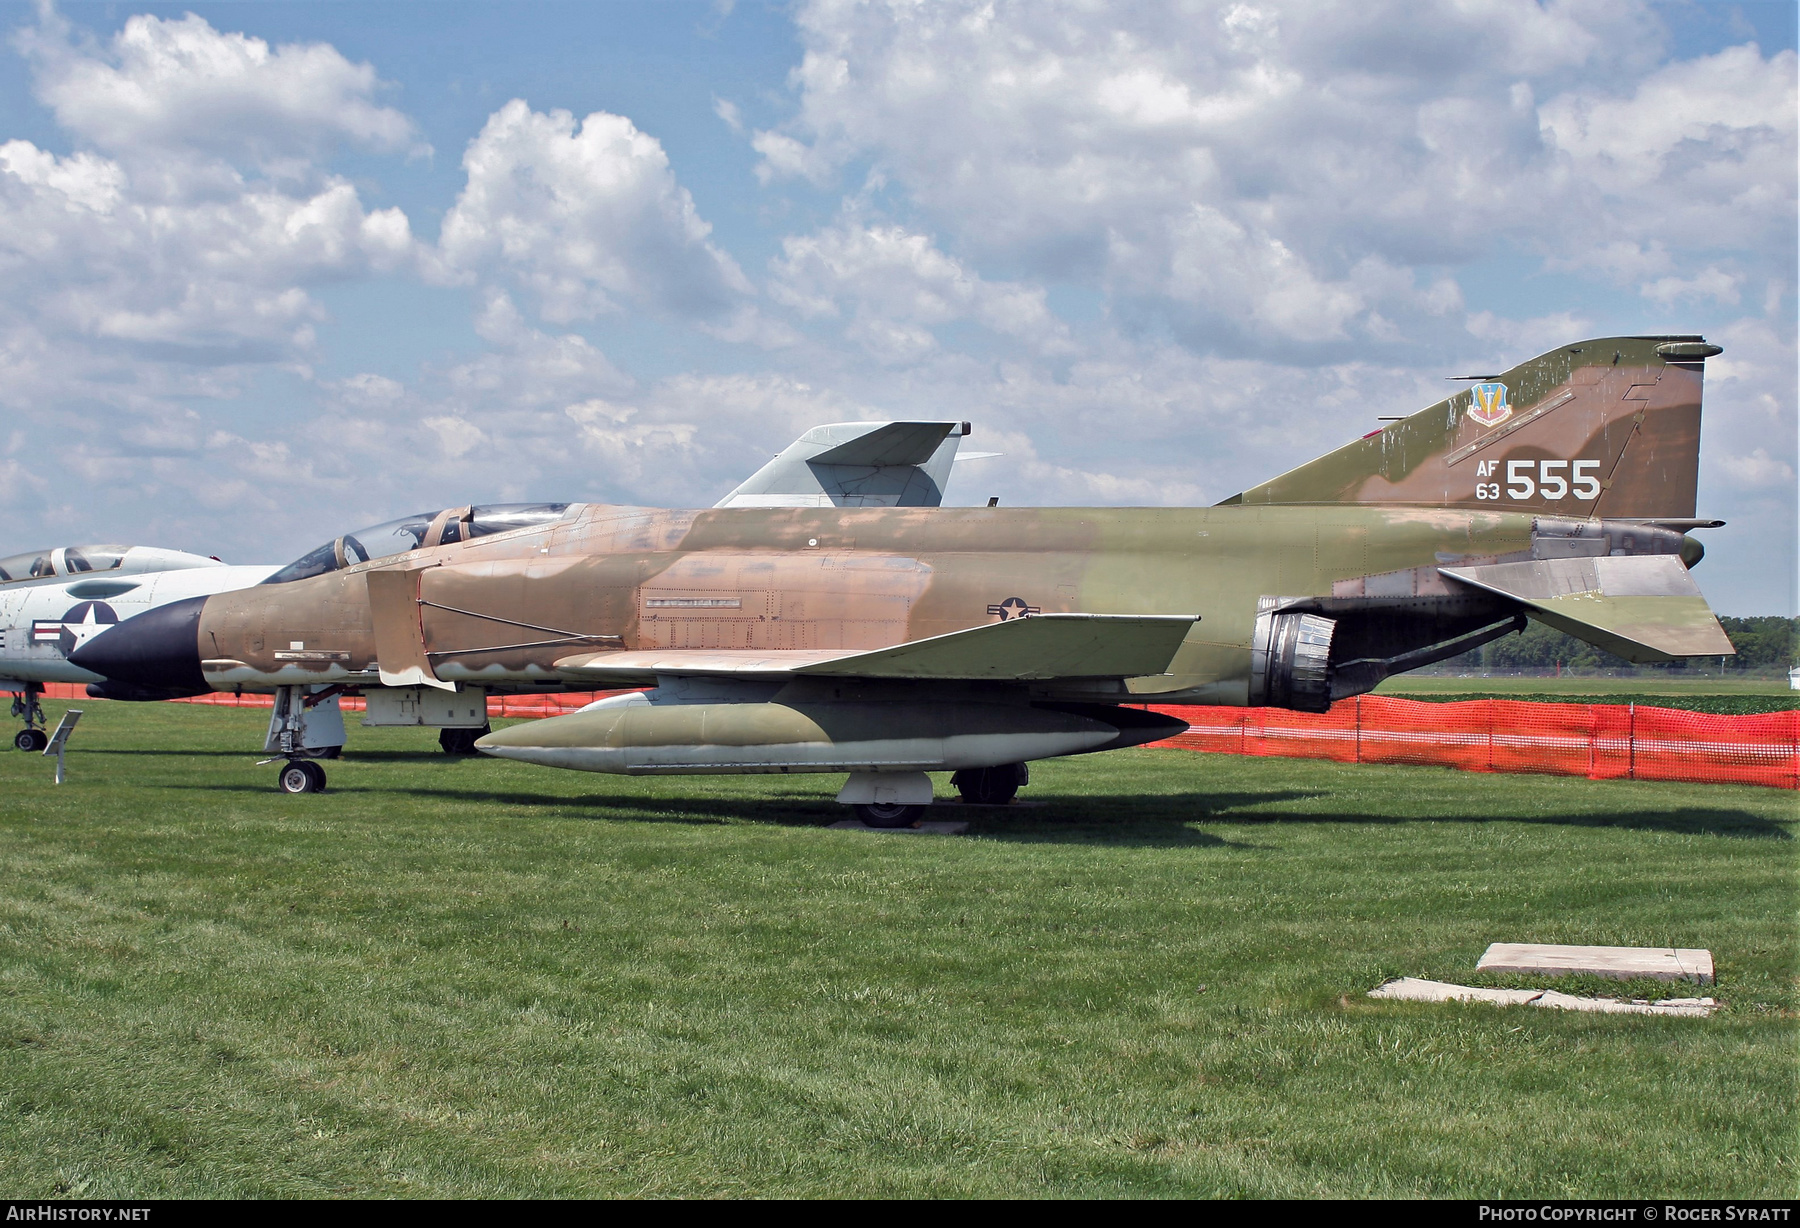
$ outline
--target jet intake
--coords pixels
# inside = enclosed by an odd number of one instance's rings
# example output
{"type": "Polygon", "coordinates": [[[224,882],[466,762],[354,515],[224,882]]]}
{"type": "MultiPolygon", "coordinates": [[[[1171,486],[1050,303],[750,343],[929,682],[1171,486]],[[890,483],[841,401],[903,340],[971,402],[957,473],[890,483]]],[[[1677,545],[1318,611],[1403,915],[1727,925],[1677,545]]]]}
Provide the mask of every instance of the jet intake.
{"type": "Polygon", "coordinates": [[[1275,707],[1311,712],[1326,712],[1332,703],[1330,656],[1337,620],[1308,613],[1267,611],[1257,616],[1253,633],[1249,705],[1275,707]]]}

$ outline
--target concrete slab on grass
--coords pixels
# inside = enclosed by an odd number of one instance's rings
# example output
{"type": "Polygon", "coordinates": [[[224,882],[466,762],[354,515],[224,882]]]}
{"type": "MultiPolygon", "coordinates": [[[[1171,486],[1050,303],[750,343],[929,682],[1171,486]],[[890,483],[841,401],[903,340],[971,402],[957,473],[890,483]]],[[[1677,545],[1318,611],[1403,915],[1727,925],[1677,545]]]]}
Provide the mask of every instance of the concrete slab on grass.
{"type": "Polygon", "coordinates": [[[1639,1014],[1707,1017],[1716,1009],[1716,1001],[1710,997],[1628,1001],[1602,998],[1586,998],[1545,990],[1515,990],[1472,987],[1407,977],[1392,980],[1368,992],[1369,997],[1380,999],[1429,1002],[1465,1001],[1503,1005],[1528,1005],[1547,1008],[1597,1013],[1639,1014]]]}
{"type": "Polygon", "coordinates": [[[1715,980],[1712,953],[1704,949],[1645,948],[1503,943],[1493,943],[1478,962],[1477,971],[1549,975],[1569,975],[1584,974],[1622,980],[1649,978],[1666,981],[1687,980],[1709,985],[1715,980]]]}
{"type": "Polygon", "coordinates": [[[873,828],[858,820],[843,820],[829,825],[831,829],[863,831],[881,834],[919,834],[958,835],[966,833],[970,824],[965,821],[922,821],[915,826],[892,828],[873,828]]]}
{"type": "Polygon", "coordinates": [[[1522,990],[1472,987],[1417,978],[1405,977],[1390,981],[1369,992],[1370,997],[1412,1001],[1440,1002],[1453,1001],[1477,1001],[1500,1005],[1516,1005],[1529,1003],[1542,995],[1544,991],[1532,989],[1522,990]]]}

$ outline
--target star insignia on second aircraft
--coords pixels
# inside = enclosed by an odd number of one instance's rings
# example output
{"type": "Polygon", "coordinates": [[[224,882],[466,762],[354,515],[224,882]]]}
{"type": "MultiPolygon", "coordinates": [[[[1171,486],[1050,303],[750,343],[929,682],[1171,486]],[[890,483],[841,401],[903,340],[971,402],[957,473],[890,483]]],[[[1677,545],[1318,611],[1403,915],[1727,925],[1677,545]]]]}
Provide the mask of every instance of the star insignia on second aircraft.
{"type": "Polygon", "coordinates": [[[118,615],[108,603],[97,601],[85,601],[76,605],[59,620],[34,620],[31,627],[31,642],[36,643],[57,643],[65,656],[94,634],[119,622],[118,615]]]}

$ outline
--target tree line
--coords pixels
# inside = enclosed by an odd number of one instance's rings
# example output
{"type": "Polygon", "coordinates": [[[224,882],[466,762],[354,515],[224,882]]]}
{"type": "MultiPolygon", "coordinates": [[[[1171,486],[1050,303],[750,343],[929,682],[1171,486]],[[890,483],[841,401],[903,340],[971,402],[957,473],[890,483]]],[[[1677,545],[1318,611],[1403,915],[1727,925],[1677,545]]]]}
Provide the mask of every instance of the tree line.
{"type": "MultiPolygon", "coordinates": [[[[1443,662],[1438,669],[1603,669],[1634,668],[1629,661],[1533,620],[1522,633],[1508,636],[1443,662]]],[[[1765,616],[1745,618],[1721,617],[1719,621],[1738,653],[1723,660],[1726,671],[1783,670],[1800,663],[1800,618],[1765,616]]],[[[1704,669],[1710,672],[1719,669],[1719,659],[1709,657],[1657,666],[1635,666],[1639,669],[1704,669]]]]}

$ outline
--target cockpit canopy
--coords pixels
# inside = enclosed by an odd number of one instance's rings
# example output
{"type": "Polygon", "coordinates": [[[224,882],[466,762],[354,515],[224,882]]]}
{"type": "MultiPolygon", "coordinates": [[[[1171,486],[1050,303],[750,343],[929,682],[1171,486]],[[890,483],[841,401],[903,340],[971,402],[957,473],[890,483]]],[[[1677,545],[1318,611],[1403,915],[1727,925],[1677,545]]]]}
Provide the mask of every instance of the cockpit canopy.
{"type": "Polygon", "coordinates": [[[218,558],[165,548],[137,545],[99,544],[66,547],[28,552],[0,559],[0,585],[51,583],[92,573],[112,573],[116,575],[135,575],[181,570],[217,568],[225,566],[218,558]]]}
{"type": "Polygon", "coordinates": [[[81,573],[114,570],[120,568],[130,547],[125,545],[101,544],[28,552],[0,559],[0,583],[81,573]]]}
{"type": "Polygon", "coordinates": [[[565,503],[521,503],[496,505],[466,506],[416,514],[343,535],[314,549],[262,581],[266,584],[280,584],[299,580],[417,549],[444,545],[543,524],[561,518],[572,505],[565,503]]]}

